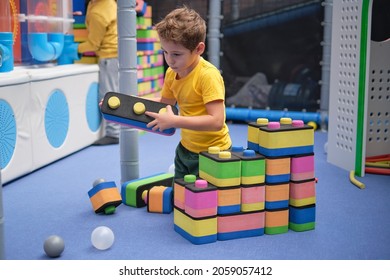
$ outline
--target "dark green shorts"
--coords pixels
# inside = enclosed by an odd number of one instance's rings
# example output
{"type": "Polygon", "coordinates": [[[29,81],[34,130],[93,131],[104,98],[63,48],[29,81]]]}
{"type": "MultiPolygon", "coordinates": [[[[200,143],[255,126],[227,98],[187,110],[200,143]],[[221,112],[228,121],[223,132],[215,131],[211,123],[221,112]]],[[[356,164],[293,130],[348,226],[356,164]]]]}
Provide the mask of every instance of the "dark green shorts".
{"type": "Polygon", "coordinates": [[[175,179],[182,178],[186,175],[193,175],[198,176],[199,174],[199,155],[198,153],[194,153],[185,148],[181,143],[179,143],[176,149],[175,156],[175,162],[174,160],[175,168],[175,179]]]}

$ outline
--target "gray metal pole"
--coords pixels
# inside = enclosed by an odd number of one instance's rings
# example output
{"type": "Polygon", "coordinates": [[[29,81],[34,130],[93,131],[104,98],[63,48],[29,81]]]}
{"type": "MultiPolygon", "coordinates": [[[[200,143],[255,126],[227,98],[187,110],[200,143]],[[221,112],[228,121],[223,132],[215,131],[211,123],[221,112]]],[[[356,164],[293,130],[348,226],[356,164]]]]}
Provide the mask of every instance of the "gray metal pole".
{"type": "Polygon", "coordinates": [[[221,21],[222,16],[221,13],[221,0],[209,0],[209,10],[208,33],[208,60],[215,66],[220,70],[220,40],[222,36],[220,31],[221,21]]]}
{"type": "MultiPolygon", "coordinates": [[[[120,93],[131,95],[137,95],[138,91],[137,76],[137,52],[136,29],[136,13],[135,9],[136,5],[136,0],[117,0],[118,8],[118,49],[119,71],[119,89],[120,93]]],[[[121,175],[121,183],[131,180],[139,178],[139,162],[138,139],[139,135],[138,130],[122,126],[120,132],[120,153],[121,175]]]]}
{"type": "Polygon", "coordinates": [[[4,246],[5,248],[4,237],[4,222],[3,205],[3,198],[2,193],[3,189],[1,177],[1,168],[0,170],[0,260],[5,259],[5,251],[4,246]]]}
{"type": "Polygon", "coordinates": [[[322,41],[323,48],[323,52],[321,64],[322,68],[321,87],[320,109],[321,121],[321,129],[325,131],[327,130],[327,122],[329,106],[330,82],[330,69],[331,53],[332,19],[332,10],[333,0],[325,0],[322,4],[324,7],[324,11],[323,32],[323,43],[322,41]]]}

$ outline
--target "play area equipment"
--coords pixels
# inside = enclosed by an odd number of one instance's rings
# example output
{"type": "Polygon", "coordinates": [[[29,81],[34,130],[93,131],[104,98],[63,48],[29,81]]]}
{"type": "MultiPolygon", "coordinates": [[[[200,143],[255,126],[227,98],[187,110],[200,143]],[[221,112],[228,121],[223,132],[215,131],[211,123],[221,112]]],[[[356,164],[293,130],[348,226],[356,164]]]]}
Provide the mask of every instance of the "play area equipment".
{"type": "Polygon", "coordinates": [[[329,111],[328,161],[333,164],[357,176],[365,176],[366,167],[366,158],[384,156],[390,154],[389,135],[390,122],[389,105],[389,90],[388,83],[390,75],[389,69],[390,61],[390,40],[378,41],[372,41],[371,36],[373,18],[378,15],[373,14],[373,6],[378,2],[366,0],[362,0],[355,3],[340,1],[333,1],[332,55],[331,63],[329,111]]]}
{"type": "Polygon", "coordinates": [[[71,64],[75,61],[81,59],[81,54],[78,53],[78,43],[76,43],[73,31],[73,25],[74,21],[73,14],[73,8],[72,1],[65,1],[64,3],[63,20],[64,45],[63,50],[61,54],[57,59],[58,66],[59,65],[71,64]]]}
{"type": "Polygon", "coordinates": [[[2,169],[3,183],[6,183],[85,147],[100,139],[102,134],[101,123],[101,115],[98,104],[98,65],[69,64],[52,67],[15,67],[15,70],[5,73],[1,73],[0,84],[0,131],[8,137],[0,137],[0,165],[2,169]]]}
{"type": "Polygon", "coordinates": [[[33,58],[39,61],[49,61],[57,59],[62,53],[64,45],[64,24],[68,19],[64,17],[62,1],[53,1],[29,0],[27,3],[27,14],[21,14],[20,21],[27,21],[28,25],[28,48],[33,58]]]}
{"type": "Polygon", "coordinates": [[[3,205],[3,198],[2,191],[3,186],[2,185],[1,172],[2,172],[0,167],[0,260],[6,259],[5,258],[4,246],[4,222],[3,205]]]}
{"type": "Polygon", "coordinates": [[[226,107],[239,108],[262,109],[316,112],[317,111],[320,98],[319,83],[312,77],[312,72],[308,67],[298,66],[297,67],[292,75],[291,81],[276,80],[273,84],[268,83],[267,78],[264,73],[257,73],[250,78],[238,91],[235,95],[231,96],[226,99],[226,107]]]}
{"type": "Polygon", "coordinates": [[[13,46],[13,36],[11,24],[11,19],[10,6],[8,1],[1,1],[0,6],[0,72],[8,72],[14,70],[13,46]]]}
{"type": "MultiPolygon", "coordinates": [[[[119,93],[130,95],[132,94],[136,95],[138,94],[137,75],[137,46],[136,31],[137,13],[135,9],[136,7],[136,0],[131,0],[127,1],[118,1],[118,19],[118,47],[119,69],[119,93]]],[[[119,140],[120,149],[121,183],[131,180],[139,178],[139,162],[138,139],[138,130],[130,127],[121,126],[120,131],[120,142],[119,140]]]]}
{"type": "Polygon", "coordinates": [[[22,47],[21,48],[22,55],[21,62],[24,64],[39,64],[56,62],[60,65],[67,64],[71,64],[76,60],[81,58],[77,51],[78,44],[74,42],[73,29],[74,18],[73,17],[73,0],[29,0],[20,3],[20,12],[16,18],[20,24],[22,47]]]}
{"type": "Polygon", "coordinates": [[[383,155],[368,157],[366,157],[365,168],[365,172],[368,173],[386,175],[390,175],[390,154],[386,154],[388,155],[383,155]]]}

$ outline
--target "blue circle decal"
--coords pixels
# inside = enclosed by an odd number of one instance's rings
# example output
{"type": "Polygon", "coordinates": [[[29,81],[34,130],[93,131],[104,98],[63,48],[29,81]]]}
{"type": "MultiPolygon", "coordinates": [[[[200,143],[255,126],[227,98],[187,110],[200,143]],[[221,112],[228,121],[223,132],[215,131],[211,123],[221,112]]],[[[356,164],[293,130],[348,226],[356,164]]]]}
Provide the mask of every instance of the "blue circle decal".
{"type": "Polygon", "coordinates": [[[46,108],[45,113],[45,130],[47,138],[51,145],[56,148],[60,147],[64,142],[68,132],[69,122],[69,109],[67,101],[65,95],[58,89],[53,92],[49,98],[46,108]]]}
{"type": "Polygon", "coordinates": [[[87,122],[89,127],[92,132],[96,132],[99,128],[101,124],[102,117],[100,111],[99,105],[98,88],[98,83],[94,82],[90,85],[87,95],[86,104],[86,114],[87,122]]]}
{"type": "Polygon", "coordinates": [[[0,168],[3,169],[7,166],[13,156],[16,144],[16,123],[13,110],[9,104],[4,100],[0,100],[0,168]]]}

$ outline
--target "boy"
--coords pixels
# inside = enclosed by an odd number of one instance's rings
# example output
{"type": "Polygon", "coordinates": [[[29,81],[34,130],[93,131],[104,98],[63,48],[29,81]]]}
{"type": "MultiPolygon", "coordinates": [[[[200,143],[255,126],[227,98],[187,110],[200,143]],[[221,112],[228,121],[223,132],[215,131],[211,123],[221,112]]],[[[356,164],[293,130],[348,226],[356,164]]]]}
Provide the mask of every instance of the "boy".
{"type": "MultiPolygon", "coordinates": [[[[91,52],[95,52],[99,59],[98,63],[99,69],[99,74],[98,78],[99,86],[99,100],[102,100],[105,94],[109,91],[119,92],[118,59],[117,24],[117,4],[115,0],[91,0],[87,2],[86,23],[85,21],[88,31],[88,37],[86,41],[78,44],[78,53],[91,52]]],[[[103,118],[103,124],[105,137],[102,138],[96,141],[93,145],[103,145],[118,144],[119,140],[120,126],[112,122],[106,122],[103,118]]]]}
{"type": "Polygon", "coordinates": [[[165,60],[168,65],[162,90],[160,102],[168,104],[166,113],[162,114],[144,112],[155,119],[147,125],[154,130],[162,130],[175,127],[181,129],[181,140],[176,149],[175,158],[175,178],[182,178],[188,174],[199,175],[199,152],[206,151],[212,146],[216,146],[225,151],[231,147],[231,141],[228,128],[225,122],[225,107],[224,103],[225,93],[224,81],[218,69],[201,56],[205,49],[206,23],[197,12],[185,6],[176,9],[171,12],[160,22],[155,27],[158,33],[165,60]],[[177,102],[180,114],[174,115],[170,106],[175,106],[177,102]]]}

